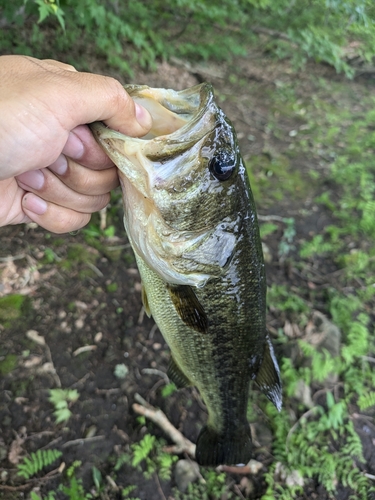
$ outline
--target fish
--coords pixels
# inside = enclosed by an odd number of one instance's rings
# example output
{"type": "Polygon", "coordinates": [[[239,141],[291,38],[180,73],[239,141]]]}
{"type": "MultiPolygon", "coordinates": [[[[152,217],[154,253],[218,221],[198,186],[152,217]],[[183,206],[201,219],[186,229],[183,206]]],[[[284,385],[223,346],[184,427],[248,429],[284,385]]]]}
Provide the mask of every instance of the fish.
{"type": "Polygon", "coordinates": [[[181,91],[153,88],[143,85],[126,85],[125,89],[134,100],[149,111],[153,120],[152,130],[143,138],[132,138],[110,129],[99,122],[90,125],[95,138],[118,168],[124,206],[124,225],[136,259],[142,282],[142,299],[146,313],[153,317],[171,351],[167,374],[178,388],[196,386],[207,408],[208,418],[196,441],[196,461],[203,466],[215,466],[221,464],[246,464],[252,456],[253,448],[250,427],[246,417],[250,385],[252,380],[280,411],[282,404],[282,387],[279,368],[266,324],[266,278],[255,203],[233,125],[216,102],[212,85],[207,82],[181,91]]]}

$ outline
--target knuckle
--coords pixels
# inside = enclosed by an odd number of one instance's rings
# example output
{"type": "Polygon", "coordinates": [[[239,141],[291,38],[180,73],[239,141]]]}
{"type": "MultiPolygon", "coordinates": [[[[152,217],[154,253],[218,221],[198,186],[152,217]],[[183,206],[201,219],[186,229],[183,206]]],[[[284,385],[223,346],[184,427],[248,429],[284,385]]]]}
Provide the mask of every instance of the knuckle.
{"type": "Polygon", "coordinates": [[[133,107],[133,101],[125,90],[121,83],[117,80],[111,77],[106,77],[106,81],[110,92],[110,97],[113,103],[117,108],[128,107],[133,107]]]}
{"type": "Polygon", "coordinates": [[[97,198],[95,202],[95,210],[93,211],[97,211],[102,209],[106,207],[110,201],[110,195],[109,193],[105,193],[107,194],[97,196],[96,198],[97,198]]]}
{"type": "Polygon", "coordinates": [[[61,217],[59,221],[52,225],[54,227],[46,228],[58,234],[62,234],[67,233],[78,230],[87,224],[91,218],[90,214],[86,214],[75,212],[70,211],[61,217]]]}

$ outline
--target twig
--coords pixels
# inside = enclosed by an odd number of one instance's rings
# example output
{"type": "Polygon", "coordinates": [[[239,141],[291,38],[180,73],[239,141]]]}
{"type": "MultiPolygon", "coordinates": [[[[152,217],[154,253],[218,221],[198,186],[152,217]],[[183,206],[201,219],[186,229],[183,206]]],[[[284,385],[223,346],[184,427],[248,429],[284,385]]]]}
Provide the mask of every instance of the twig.
{"type": "Polygon", "coordinates": [[[139,394],[135,394],[135,398],[140,404],[133,403],[132,407],[135,412],[149,419],[160,427],[171,439],[176,445],[173,449],[175,453],[181,453],[186,452],[190,457],[195,458],[195,454],[196,446],[171,424],[164,413],[159,409],[155,408],[144,400],[139,394]]]}
{"type": "Polygon", "coordinates": [[[47,343],[45,343],[45,347],[46,357],[47,359],[51,364],[53,368],[53,372],[51,374],[52,376],[55,381],[57,387],[61,388],[62,386],[61,381],[58,375],[54,365],[51,353],[51,351],[47,343]]]}
{"type": "Polygon", "coordinates": [[[240,498],[244,500],[246,500],[237,484],[234,484],[233,487],[235,491],[240,498]]]}
{"type": "Polygon", "coordinates": [[[51,471],[44,476],[40,478],[34,478],[27,482],[27,483],[16,486],[0,485],[0,492],[1,490],[10,491],[21,491],[29,488],[34,484],[47,481],[52,478],[62,473],[61,466],[61,464],[58,468],[51,471]]]}
{"type": "Polygon", "coordinates": [[[161,371],[161,370],[149,368],[146,368],[141,370],[141,373],[144,374],[156,375],[164,379],[167,383],[169,382],[169,378],[167,374],[166,373],[161,371]]]}
{"type": "Polygon", "coordinates": [[[258,214],[257,216],[258,220],[265,221],[272,221],[272,220],[284,223],[286,218],[276,215],[262,215],[258,214]]]}
{"type": "Polygon", "coordinates": [[[100,230],[102,230],[102,231],[106,228],[107,224],[107,206],[105,207],[99,211],[100,217],[100,230]]]}
{"type": "Polygon", "coordinates": [[[258,473],[263,467],[262,463],[252,459],[247,465],[241,466],[237,466],[219,465],[216,469],[217,471],[222,472],[226,472],[235,474],[246,475],[250,474],[254,475],[258,473]]]}
{"type": "Polygon", "coordinates": [[[22,259],[26,257],[26,254],[17,254],[19,255],[3,257],[0,258],[0,262],[5,262],[5,263],[13,261],[22,259]]]}
{"type": "Polygon", "coordinates": [[[158,490],[162,499],[163,500],[167,500],[161,487],[158,475],[157,473],[154,474],[158,490]]]}
{"type": "Polygon", "coordinates": [[[99,270],[96,266],[89,262],[86,262],[86,265],[99,277],[104,277],[103,273],[99,270]]]}
{"type": "Polygon", "coordinates": [[[87,443],[88,442],[98,441],[106,439],[104,435],[98,435],[100,436],[96,436],[85,438],[81,438],[69,441],[65,443],[60,447],[65,448],[67,448],[73,446],[82,445],[87,443]]]}
{"type": "Polygon", "coordinates": [[[360,357],[365,361],[366,361],[370,362],[375,363],[375,358],[363,355],[363,356],[360,357]]]}

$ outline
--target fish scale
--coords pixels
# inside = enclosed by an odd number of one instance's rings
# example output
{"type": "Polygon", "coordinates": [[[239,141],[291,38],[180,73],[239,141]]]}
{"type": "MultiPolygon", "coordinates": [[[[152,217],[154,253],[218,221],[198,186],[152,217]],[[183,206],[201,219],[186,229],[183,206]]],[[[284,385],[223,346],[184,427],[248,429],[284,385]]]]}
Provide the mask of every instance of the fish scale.
{"type": "Polygon", "coordinates": [[[125,226],[136,257],[142,281],[142,297],[147,314],[153,316],[171,351],[168,374],[178,387],[193,385],[197,387],[207,408],[208,418],[198,437],[196,455],[199,464],[208,465],[247,463],[253,453],[250,429],[246,417],[250,384],[253,379],[279,410],[282,400],[279,370],[266,325],[266,279],[255,205],[233,126],[215,102],[212,87],[207,83],[180,92],[134,85],[125,87],[134,99],[149,110],[155,124],[145,139],[130,138],[96,123],[91,125],[95,138],[118,167],[123,193],[125,226]]]}

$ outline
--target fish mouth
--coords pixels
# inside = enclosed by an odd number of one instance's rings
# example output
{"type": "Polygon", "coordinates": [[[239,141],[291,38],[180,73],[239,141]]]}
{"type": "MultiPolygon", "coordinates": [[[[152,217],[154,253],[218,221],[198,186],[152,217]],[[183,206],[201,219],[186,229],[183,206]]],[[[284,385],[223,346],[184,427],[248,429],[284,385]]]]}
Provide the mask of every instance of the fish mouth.
{"type": "Polygon", "coordinates": [[[150,197],[152,187],[160,181],[167,181],[176,176],[181,175],[181,169],[176,166],[186,163],[186,159],[182,156],[187,155],[196,157],[205,138],[216,126],[216,108],[212,86],[206,82],[188,89],[180,91],[165,89],[154,89],[146,86],[128,85],[125,88],[134,101],[146,108],[151,114],[153,121],[152,127],[148,134],[140,138],[131,137],[107,128],[103,123],[97,122],[90,125],[91,130],[98,141],[120,170],[120,177],[124,176],[145,196],[150,197]]]}

